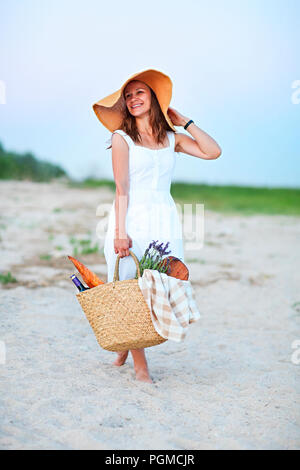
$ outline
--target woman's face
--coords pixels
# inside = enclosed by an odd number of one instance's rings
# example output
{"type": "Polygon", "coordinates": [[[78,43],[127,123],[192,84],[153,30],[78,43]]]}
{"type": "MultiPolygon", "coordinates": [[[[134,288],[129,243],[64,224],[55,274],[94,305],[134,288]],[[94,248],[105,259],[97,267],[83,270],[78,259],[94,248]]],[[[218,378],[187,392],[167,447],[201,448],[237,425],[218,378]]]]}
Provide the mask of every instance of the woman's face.
{"type": "Polygon", "coordinates": [[[134,80],[127,84],[124,91],[124,95],[126,104],[129,111],[131,115],[135,116],[135,117],[143,115],[144,113],[148,113],[151,107],[151,92],[149,87],[144,83],[138,80],[134,80]]]}

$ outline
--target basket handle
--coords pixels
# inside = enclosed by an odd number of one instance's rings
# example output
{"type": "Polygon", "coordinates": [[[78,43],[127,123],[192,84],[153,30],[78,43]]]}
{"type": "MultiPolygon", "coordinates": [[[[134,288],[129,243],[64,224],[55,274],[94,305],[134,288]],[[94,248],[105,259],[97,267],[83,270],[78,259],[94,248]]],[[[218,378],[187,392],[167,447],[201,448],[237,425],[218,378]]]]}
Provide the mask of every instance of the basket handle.
{"type": "MultiPolygon", "coordinates": [[[[119,281],[119,267],[120,255],[118,254],[115,265],[115,268],[113,282],[117,281],[115,280],[119,281]]],[[[140,269],[139,265],[139,261],[135,254],[134,254],[132,250],[129,250],[129,253],[133,258],[137,268],[138,277],[141,277],[140,269]]]]}

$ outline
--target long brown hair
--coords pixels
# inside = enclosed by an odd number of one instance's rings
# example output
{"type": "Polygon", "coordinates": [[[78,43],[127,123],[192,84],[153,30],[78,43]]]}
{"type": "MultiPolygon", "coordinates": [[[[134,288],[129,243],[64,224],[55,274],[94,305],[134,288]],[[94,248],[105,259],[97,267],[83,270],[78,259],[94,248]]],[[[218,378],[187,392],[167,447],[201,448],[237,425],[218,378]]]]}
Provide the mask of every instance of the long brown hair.
{"type": "MultiPolygon", "coordinates": [[[[151,101],[150,114],[149,118],[155,139],[158,144],[161,143],[163,144],[165,140],[167,131],[175,132],[170,126],[166,120],[164,115],[161,110],[159,103],[155,94],[151,87],[149,87],[151,94],[151,101]]],[[[128,135],[130,136],[135,143],[142,143],[142,140],[137,128],[136,123],[135,117],[131,115],[126,105],[125,105],[123,113],[123,120],[121,124],[119,129],[124,131],[128,135]]],[[[112,147],[111,145],[106,149],[110,149],[112,147]]],[[[123,97],[125,101],[125,99],[123,90],[123,97]]]]}

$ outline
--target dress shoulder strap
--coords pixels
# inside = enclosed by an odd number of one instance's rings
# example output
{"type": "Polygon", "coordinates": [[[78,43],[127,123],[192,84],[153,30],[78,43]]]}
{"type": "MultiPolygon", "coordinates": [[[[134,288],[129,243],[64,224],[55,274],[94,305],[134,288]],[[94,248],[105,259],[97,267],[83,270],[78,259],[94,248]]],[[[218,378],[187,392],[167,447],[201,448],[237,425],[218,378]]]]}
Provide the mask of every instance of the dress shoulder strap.
{"type": "Polygon", "coordinates": [[[111,134],[117,133],[124,137],[124,138],[126,141],[130,149],[133,145],[135,145],[133,141],[130,136],[126,134],[123,130],[119,129],[117,130],[116,130],[111,134]]]}
{"type": "Polygon", "coordinates": [[[171,131],[169,131],[167,133],[169,138],[170,144],[170,148],[173,150],[171,151],[175,151],[175,133],[171,131]]]}

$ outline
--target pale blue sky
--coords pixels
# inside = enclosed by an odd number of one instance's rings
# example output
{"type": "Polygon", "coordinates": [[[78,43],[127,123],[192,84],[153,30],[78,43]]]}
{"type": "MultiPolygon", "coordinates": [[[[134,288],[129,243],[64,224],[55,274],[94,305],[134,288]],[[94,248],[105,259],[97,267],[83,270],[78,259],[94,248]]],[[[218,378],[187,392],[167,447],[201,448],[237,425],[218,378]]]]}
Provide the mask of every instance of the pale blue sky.
{"type": "Polygon", "coordinates": [[[222,156],[214,161],[206,161],[179,153],[174,180],[204,183],[281,186],[300,187],[300,104],[292,104],[292,93],[296,93],[300,102],[300,92],[292,89],[293,82],[300,79],[300,2],[296,0],[188,0],[153,0],[149,2],[119,0],[107,2],[96,0],[12,0],[0,3],[0,78],[6,85],[6,104],[0,104],[0,140],[7,149],[18,151],[31,151],[41,158],[60,164],[75,178],[92,175],[112,179],[111,152],[104,149],[110,134],[94,115],[91,104],[118,89],[129,76],[143,69],[155,68],[169,74],[174,85],[171,106],[195,121],[197,125],[215,138],[223,150],[222,156]]]}

